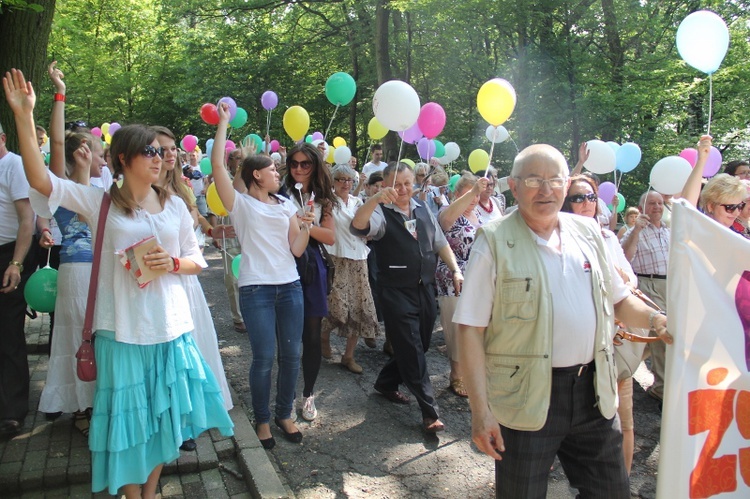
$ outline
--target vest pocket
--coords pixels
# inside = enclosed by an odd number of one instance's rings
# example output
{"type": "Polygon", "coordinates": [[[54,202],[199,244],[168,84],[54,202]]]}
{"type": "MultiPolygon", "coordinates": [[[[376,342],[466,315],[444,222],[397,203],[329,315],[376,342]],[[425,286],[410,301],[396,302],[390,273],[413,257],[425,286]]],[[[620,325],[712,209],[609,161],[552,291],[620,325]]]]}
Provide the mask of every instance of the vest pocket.
{"type": "Polygon", "coordinates": [[[488,396],[490,401],[512,409],[521,409],[526,405],[528,396],[529,385],[527,364],[524,360],[505,357],[502,359],[497,359],[487,358],[486,364],[488,387],[488,396]]]}
{"type": "Polygon", "coordinates": [[[538,311],[537,300],[538,284],[530,277],[507,277],[502,280],[501,287],[502,316],[505,321],[529,321],[536,320],[538,311]]]}

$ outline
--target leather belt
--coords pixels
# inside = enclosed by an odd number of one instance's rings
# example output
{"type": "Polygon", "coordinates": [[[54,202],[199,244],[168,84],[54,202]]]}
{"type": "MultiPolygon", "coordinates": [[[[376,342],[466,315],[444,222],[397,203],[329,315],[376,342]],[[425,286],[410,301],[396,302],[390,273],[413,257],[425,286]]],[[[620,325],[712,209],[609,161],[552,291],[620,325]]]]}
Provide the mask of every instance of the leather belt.
{"type": "Polygon", "coordinates": [[[595,372],[595,363],[596,362],[592,361],[587,364],[581,364],[568,367],[560,367],[552,368],[553,375],[571,375],[579,377],[582,376],[588,372],[595,372]]]}
{"type": "Polygon", "coordinates": [[[636,276],[645,278],[656,279],[667,279],[667,275],[651,274],[646,274],[636,273],[636,276]]]}

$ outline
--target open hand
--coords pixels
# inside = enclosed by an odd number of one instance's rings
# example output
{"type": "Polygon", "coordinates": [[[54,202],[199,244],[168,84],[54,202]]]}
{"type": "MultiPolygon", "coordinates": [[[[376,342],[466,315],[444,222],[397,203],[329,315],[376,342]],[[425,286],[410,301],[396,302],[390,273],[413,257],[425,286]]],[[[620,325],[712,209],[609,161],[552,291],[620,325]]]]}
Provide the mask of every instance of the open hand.
{"type": "Polygon", "coordinates": [[[11,69],[11,71],[6,73],[3,79],[3,86],[8,103],[15,115],[28,114],[32,114],[35,106],[36,97],[31,82],[27,82],[22,72],[16,69],[11,69]]]}

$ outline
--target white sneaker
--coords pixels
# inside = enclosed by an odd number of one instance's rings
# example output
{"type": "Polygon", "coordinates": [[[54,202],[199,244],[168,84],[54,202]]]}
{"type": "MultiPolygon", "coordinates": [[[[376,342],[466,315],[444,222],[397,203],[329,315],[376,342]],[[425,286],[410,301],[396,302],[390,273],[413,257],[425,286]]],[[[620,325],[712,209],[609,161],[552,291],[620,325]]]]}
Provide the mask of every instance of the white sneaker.
{"type": "Polygon", "coordinates": [[[315,405],[314,394],[309,397],[303,397],[302,418],[310,422],[316,418],[318,413],[315,405]]]}

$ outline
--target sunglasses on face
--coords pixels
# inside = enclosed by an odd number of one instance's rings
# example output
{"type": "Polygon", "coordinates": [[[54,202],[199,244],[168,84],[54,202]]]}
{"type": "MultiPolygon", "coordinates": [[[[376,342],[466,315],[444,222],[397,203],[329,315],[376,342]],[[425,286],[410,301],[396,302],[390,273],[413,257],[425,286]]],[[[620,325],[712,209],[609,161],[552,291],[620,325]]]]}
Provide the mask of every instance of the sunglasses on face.
{"type": "Polygon", "coordinates": [[[570,203],[577,204],[585,202],[583,201],[588,201],[593,203],[597,201],[597,195],[593,193],[587,194],[578,194],[572,195],[567,197],[567,199],[570,203]]]}
{"type": "Polygon", "coordinates": [[[289,164],[291,169],[295,169],[300,168],[304,170],[309,170],[313,167],[313,162],[308,160],[298,161],[294,160],[290,160],[289,164]]]}
{"type": "Polygon", "coordinates": [[[738,210],[742,210],[746,207],[746,202],[740,202],[742,203],[732,204],[719,204],[729,213],[733,213],[737,211],[738,210]]]}
{"type": "Polygon", "coordinates": [[[162,147],[156,148],[151,145],[146,145],[140,153],[147,158],[151,159],[158,155],[160,158],[164,158],[164,148],[162,147]]]}

